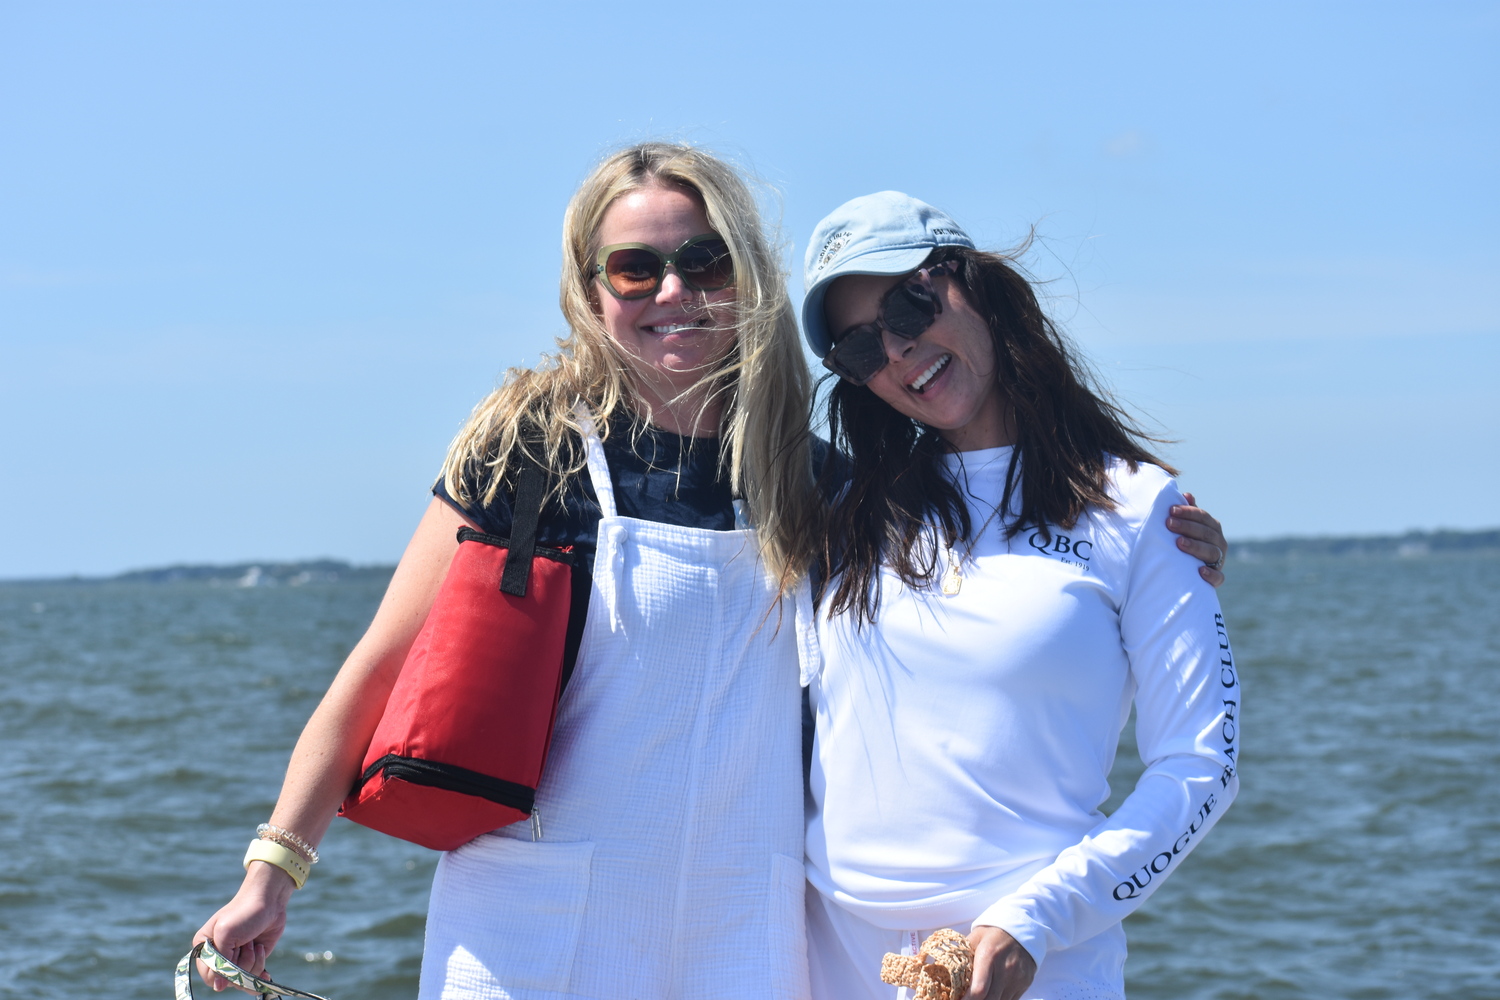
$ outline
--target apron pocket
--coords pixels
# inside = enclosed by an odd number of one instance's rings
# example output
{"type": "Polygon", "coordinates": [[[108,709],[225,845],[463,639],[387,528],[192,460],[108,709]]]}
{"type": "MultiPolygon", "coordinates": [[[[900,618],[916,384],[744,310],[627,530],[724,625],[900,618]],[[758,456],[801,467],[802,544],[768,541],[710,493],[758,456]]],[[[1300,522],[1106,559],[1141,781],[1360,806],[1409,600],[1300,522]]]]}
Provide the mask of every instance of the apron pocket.
{"type": "Polygon", "coordinates": [[[771,996],[776,1000],[802,1000],[810,994],[807,960],[807,943],[805,927],[805,872],[803,860],[777,854],[772,856],[771,889],[768,926],[768,955],[773,971],[771,996]]]}
{"type": "Polygon", "coordinates": [[[441,858],[429,908],[425,965],[440,973],[448,983],[463,982],[477,988],[476,996],[506,996],[509,989],[567,990],[589,890],[593,843],[538,843],[484,835],[441,858]]]}

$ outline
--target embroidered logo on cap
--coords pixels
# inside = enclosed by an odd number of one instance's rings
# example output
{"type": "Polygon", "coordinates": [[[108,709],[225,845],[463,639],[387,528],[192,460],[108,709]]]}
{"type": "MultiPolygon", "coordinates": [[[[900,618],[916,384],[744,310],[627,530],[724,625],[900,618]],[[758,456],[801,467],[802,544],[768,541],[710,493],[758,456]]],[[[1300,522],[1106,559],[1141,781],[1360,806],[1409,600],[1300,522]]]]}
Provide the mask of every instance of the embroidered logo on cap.
{"type": "Polygon", "coordinates": [[[820,270],[829,265],[834,257],[845,247],[854,234],[850,231],[845,230],[834,233],[826,240],[814,266],[814,270],[820,270]]]}

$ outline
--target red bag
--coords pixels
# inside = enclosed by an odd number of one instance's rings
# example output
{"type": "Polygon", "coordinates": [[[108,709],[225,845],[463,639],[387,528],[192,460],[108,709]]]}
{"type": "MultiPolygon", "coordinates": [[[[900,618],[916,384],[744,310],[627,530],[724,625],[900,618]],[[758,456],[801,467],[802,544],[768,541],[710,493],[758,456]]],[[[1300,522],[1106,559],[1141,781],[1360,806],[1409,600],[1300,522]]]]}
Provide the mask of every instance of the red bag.
{"type": "Polygon", "coordinates": [[[543,470],[528,464],[519,478],[510,540],[463,528],[458,533],[459,546],[426,620],[405,661],[366,754],[360,778],[339,812],[355,822],[435,850],[451,850],[485,832],[534,816],[534,792],[542,774],[559,698],[573,667],[584,616],[570,613],[579,596],[587,601],[589,578],[576,570],[572,551],[536,547],[535,536],[547,478],[543,470]]]}

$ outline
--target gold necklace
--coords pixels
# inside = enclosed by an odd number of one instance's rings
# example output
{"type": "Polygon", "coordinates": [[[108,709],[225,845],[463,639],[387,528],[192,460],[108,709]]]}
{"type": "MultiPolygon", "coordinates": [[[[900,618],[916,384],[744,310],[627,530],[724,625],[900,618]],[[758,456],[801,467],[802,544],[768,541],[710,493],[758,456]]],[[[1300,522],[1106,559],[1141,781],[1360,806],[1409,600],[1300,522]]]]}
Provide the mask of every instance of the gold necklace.
{"type": "MultiPolygon", "coordinates": [[[[967,542],[962,557],[952,560],[941,581],[941,592],[947,596],[953,596],[959,594],[963,581],[962,566],[970,557],[975,546],[989,526],[1000,513],[1000,508],[996,505],[991,514],[974,534],[972,540],[967,542]]],[[[950,546],[949,553],[953,551],[950,546]]]]}

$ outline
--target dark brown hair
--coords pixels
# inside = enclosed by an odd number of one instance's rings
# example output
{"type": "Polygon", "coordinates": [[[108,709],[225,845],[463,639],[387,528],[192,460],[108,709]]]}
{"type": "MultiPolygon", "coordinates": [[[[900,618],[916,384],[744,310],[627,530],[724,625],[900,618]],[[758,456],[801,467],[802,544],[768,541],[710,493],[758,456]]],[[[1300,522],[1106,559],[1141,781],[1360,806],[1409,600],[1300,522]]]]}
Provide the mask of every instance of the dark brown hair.
{"type": "MultiPolygon", "coordinates": [[[[1146,449],[1146,442],[1161,442],[1143,431],[1102,389],[1040,306],[1036,294],[1011,256],[946,246],[933,252],[926,263],[957,259],[959,291],[986,322],[994,342],[998,379],[1016,433],[999,510],[1008,511],[1019,483],[1019,517],[1006,524],[1007,536],[1033,525],[1050,539],[1049,524],[1071,529],[1088,506],[1113,509],[1106,479],[1111,456],[1125,460],[1133,471],[1142,461],[1176,472],[1146,449]]],[[[908,587],[929,587],[937,571],[939,539],[950,548],[972,531],[966,502],[941,460],[948,447],[938,432],[905,416],[878,398],[869,388],[839,380],[829,394],[827,415],[831,440],[851,459],[850,481],[830,512],[828,537],[823,556],[824,579],[834,584],[829,613],[855,613],[860,624],[874,621],[880,604],[879,570],[884,560],[908,587]]]]}

